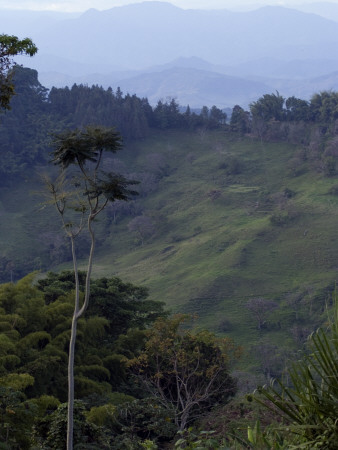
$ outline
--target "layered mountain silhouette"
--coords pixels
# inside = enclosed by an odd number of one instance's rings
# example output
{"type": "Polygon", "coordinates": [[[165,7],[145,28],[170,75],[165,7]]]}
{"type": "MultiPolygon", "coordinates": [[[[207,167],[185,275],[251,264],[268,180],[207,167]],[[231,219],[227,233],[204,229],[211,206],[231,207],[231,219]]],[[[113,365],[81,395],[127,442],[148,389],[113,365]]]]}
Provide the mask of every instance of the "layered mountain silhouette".
{"type": "MultiPolygon", "coordinates": [[[[276,6],[263,7],[253,11],[237,12],[226,10],[184,10],[164,2],[151,1],[100,11],[91,9],[82,14],[25,13],[25,21],[22,13],[7,12],[0,17],[0,25],[4,32],[20,35],[27,34],[35,41],[40,51],[34,59],[21,59],[20,63],[38,70],[42,84],[61,86],[77,83],[100,84],[147,96],[152,103],[163,97],[176,97],[180,103],[198,106],[216,104],[220,106],[231,106],[235,103],[244,104],[265,92],[278,89],[284,95],[308,96],[324,87],[330,89],[337,89],[335,73],[338,69],[338,62],[335,57],[338,41],[338,23],[314,13],[276,6]]],[[[314,4],[312,11],[317,12],[314,4]]],[[[325,10],[329,11],[330,3],[325,10]]]]}

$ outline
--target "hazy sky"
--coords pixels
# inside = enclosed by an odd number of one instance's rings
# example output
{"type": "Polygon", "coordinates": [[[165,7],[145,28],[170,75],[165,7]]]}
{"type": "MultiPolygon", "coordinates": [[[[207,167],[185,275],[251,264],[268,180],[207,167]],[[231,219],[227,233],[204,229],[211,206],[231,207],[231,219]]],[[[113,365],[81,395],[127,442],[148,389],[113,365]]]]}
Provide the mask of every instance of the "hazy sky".
{"type": "MultiPolygon", "coordinates": [[[[91,8],[102,10],[133,3],[138,3],[151,0],[53,0],[0,0],[0,9],[22,9],[41,10],[64,11],[70,12],[81,11],[85,11],[91,8]]],[[[168,2],[185,9],[192,8],[208,9],[215,8],[241,9],[250,6],[257,6],[269,4],[274,5],[290,6],[298,4],[311,3],[319,3],[325,0],[167,0],[168,2]]],[[[338,0],[326,0],[332,3],[338,3],[338,0]]]]}

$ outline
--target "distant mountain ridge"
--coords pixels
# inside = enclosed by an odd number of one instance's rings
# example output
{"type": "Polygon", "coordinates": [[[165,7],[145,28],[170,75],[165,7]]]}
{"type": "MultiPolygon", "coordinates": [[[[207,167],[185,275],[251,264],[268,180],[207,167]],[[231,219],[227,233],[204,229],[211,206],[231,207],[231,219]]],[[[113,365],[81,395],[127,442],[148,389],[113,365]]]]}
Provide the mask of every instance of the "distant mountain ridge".
{"type": "MultiPolygon", "coordinates": [[[[153,103],[160,96],[176,96],[181,103],[197,104],[204,99],[206,105],[215,104],[230,106],[234,103],[246,103],[262,94],[262,87],[270,90],[281,89],[281,94],[293,95],[293,88],[302,96],[318,91],[321,87],[318,77],[324,77],[338,70],[338,63],[335,56],[338,45],[338,23],[315,14],[278,6],[266,6],[253,11],[237,12],[226,10],[184,10],[165,2],[153,1],[111,8],[105,11],[91,9],[80,15],[42,15],[42,24],[38,19],[37,13],[27,16],[27,23],[23,27],[23,16],[19,14],[13,33],[20,35],[19,30],[31,28],[30,36],[40,49],[38,55],[31,60],[22,58],[19,62],[39,71],[41,82],[46,86],[80,83],[111,85],[114,89],[119,85],[127,91],[141,95],[147,94],[153,103]],[[300,80],[306,80],[307,89],[302,93],[300,80]],[[31,25],[39,22],[39,27],[31,25]],[[182,69],[191,69],[187,73],[182,69]]],[[[0,25],[7,33],[6,15],[0,18],[0,25]]],[[[334,81],[331,89],[338,88],[334,81]]]]}
{"type": "Polygon", "coordinates": [[[210,106],[213,104],[223,108],[233,106],[237,103],[245,104],[256,99],[257,94],[262,95],[269,90],[268,86],[263,83],[239,78],[208,71],[186,67],[174,67],[159,72],[147,73],[131,78],[119,81],[118,83],[122,90],[130,93],[134,90],[140,95],[148,98],[150,104],[156,104],[157,100],[168,97],[173,97],[178,99],[180,104],[185,105],[189,104],[190,106],[195,108],[204,105],[210,106]]]}
{"type": "Polygon", "coordinates": [[[280,59],[288,60],[309,57],[332,57],[332,51],[338,43],[338,23],[318,16],[280,7],[266,7],[253,11],[241,13],[224,10],[215,11],[183,10],[167,3],[154,2],[117,7],[105,11],[90,10],[79,17],[65,21],[57,21],[46,31],[41,31],[32,37],[36,40],[42,54],[49,53],[83,63],[90,61],[100,67],[103,61],[112,65],[133,69],[141,69],[148,66],[165,63],[176,58],[195,56],[209,61],[214,64],[228,65],[237,64],[246,60],[279,55],[280,59]]]}

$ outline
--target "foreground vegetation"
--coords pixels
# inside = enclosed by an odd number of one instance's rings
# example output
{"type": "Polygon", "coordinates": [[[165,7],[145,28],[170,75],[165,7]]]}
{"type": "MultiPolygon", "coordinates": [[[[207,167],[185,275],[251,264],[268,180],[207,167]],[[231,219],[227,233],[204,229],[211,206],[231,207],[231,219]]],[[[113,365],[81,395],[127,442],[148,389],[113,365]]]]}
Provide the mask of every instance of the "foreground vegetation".
{"type": "MultiPolygon", "coordinates": [[[[192,333],[179,327],[188,317],[166,318],[161,304],[147,299],[147,290],[122,282],[117,278],[92,280],[92,294],[87,317],[78,319],[78,336],[75,357],[75,395],[77,402],[74,406],[74,445],[91,445],[102,448],[140,448],[140,442],[146,438],[170,442],[178,429],[182,429],[212,408],[216,401],[224,403],[236,392],[236,383],[229,373],[230,362],[239,357],[238,350],[230,339],[218,339],[209,332],[192,333]]],[[[43,448],[59,449],[66,448],[67,404],[67,374],[68,351],[73,311],[75,282],[74,272],[63,272],[59,275],[52,273],[36,285],[32,284],[35,274],[26,277],[15,284],[0,285],[0,323],[1,329],[0,390],[0,439],[5,448],[17,449],[43,448]]],[[[81,291],[84,295],[85,274],[80,272],[81,291]]]]}
{"type": "MultiPolygon", "coordinates": [[[[272,387],[261,387],[245,399],[240,395],[229,403],[236,391],[236,381],[228,372],[241,355],[241,350],[229,339],[218,339],[208,331],[192,332],[184,316],[168,318],[161,304],[147,299],[147,290],[123,282],[117,278],[101,279],[92,281],[92,300],[87,317],[79,320],[75,373],[76,401],[74,407],[74,447],[79,448],[136,449],[147,448],[244,448],[263,449],[315,448],[334,449],[337,441],[338,351],[338,304],[333,305],[333,316],[326,328],[318,331],[310,337],[304,356],[286,371],[286,382],[279,381],[272,387]]],[[[0,285],[1,354],[0,359],[0,442],[3,449],[66,449],[67,400],[67,354],[73,308],[74,274],[70,272],[50,273],[48,277],[33,284],[35,273],[15,283],[0,285]]],[[[85,281],[85,274],[80,272],[81,292],[85,281]]]]}

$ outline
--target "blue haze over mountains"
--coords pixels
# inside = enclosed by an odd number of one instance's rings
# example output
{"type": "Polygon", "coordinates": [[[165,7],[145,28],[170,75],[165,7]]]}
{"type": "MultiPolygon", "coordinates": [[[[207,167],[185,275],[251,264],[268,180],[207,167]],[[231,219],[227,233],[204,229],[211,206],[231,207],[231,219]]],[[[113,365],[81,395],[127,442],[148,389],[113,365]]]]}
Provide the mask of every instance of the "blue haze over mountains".
{"type": "Polygon", "coordinates": [[[231,107],[237,103],[244,106],[261,95],[278,90],[282,95],[308,98],[315,92],[329,89],[338,90],[338,4],[320,3],[304,6],[303,11],[275,6],[263,7],[253,11],[237,12],[226,10],[183,10],[168,3],[158,2],[147,2],[99,11],[92,9],[82,14],[68,14],[45,12],[0,10],[0,30],[5,33],[31,37],[40,49],[38,55],[32,59],[20,59],[20,63],[38,70],[40,82],[47,87],[71,85],[75,83],[97,84],[115,89],[120,86],[123,92],[145,96],[154,104],[161,98],[175,97],[181,105],[231,107]]]}

